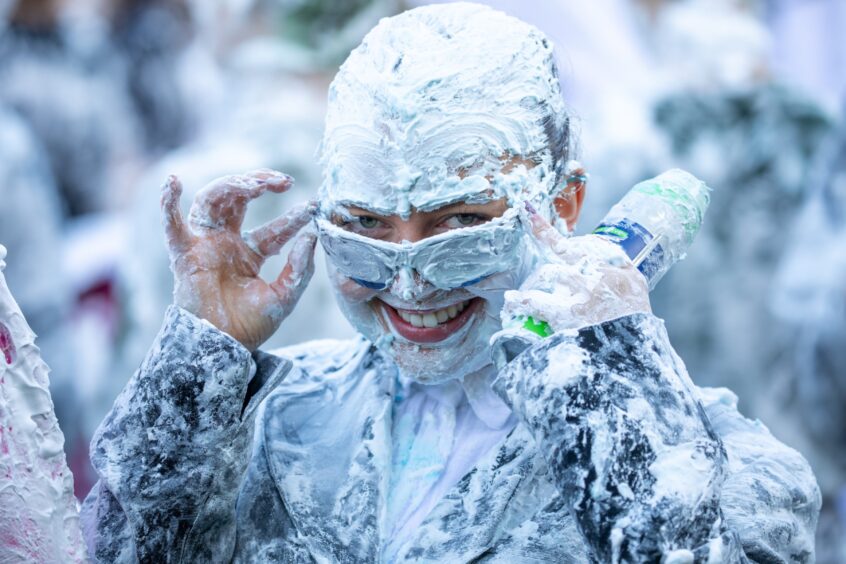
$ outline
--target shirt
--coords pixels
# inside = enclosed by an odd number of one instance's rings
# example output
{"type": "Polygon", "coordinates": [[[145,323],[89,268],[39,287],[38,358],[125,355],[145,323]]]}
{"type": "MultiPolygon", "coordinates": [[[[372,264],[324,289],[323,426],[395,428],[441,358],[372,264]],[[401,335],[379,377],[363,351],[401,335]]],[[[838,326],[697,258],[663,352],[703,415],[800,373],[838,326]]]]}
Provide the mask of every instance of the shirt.
{"type": "Polygon", "coordinates": [[[390,562],[396,552],[450,489],[473,468],[480,458],[503,439],[516,426],[516,419],[509,408],[489,387],[494,374],[491,368],[488,372],[471,375],[462,381],[452,380],[434,385],[426,385],[411,381],[398,381],[393,406],[392,451],[392,468],[387,504],[387,522],[390,533],[385,555],[390,562]]]}

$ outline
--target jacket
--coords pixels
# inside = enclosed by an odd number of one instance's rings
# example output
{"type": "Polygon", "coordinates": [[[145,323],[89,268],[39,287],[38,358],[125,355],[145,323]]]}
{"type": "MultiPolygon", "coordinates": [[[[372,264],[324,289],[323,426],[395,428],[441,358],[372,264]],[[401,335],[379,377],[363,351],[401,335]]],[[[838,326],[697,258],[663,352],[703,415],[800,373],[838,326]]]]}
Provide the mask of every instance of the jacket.
{"type": "MultiPolygon", "coordinates": [[[[662,322],[650,314],[636,314],[582,329],[555,334],[516,357],[498,375],[493,387],[519,417],[518,425],[448,492],[398,553],[396,562],[646,562],[664,559],[681,562],[813,562],[813,537],[820,505],[819,490],[809,466],[797,452],[778,442],[760,422],[747,420],[736,410],[736,398],[726,389],[697,389],[670,344],[662,322]]],[[[107,562],[382,562],[385,543],[385,490],[390,469],[391,408],[397,373],[394,363],[366,340],[310,342],[273,353],[250,353],[235,340],[185,311],[171,306],[152,349],[95,434],[90,454],[100,480],[82,505],[83,526],[91,559],[107,562]]]]}

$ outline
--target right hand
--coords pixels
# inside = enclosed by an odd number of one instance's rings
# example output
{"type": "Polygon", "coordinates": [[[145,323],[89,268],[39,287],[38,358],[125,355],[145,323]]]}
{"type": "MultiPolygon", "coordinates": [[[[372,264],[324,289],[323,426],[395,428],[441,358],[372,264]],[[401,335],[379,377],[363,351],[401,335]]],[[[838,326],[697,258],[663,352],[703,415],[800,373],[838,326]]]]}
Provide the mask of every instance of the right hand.
{"type": "Polygon", "coordinates": [[[248,202],[268,191],[282,193],[289,189],[293,182],[290,176],[264,169],[243,175],[223,177],[208,184],[196,195],[190,211],[188,225],[184,221],[179,207],[182,185],[175,176],[170,176],[163,186],[161,202],[174,282],[174,303],[195,315],[208,321],[237,340],[251,351],[255,350],[275,332],[294,307],[313,274],[316,237],[313,233],[302,233],[295,241],[284,268],[274,282],[266,283],[259,275],[261,267],[267,258],[276,254],[311,219],[314,203],[301,204],[282,216],[243,235],[240,231],[248,202]]]}

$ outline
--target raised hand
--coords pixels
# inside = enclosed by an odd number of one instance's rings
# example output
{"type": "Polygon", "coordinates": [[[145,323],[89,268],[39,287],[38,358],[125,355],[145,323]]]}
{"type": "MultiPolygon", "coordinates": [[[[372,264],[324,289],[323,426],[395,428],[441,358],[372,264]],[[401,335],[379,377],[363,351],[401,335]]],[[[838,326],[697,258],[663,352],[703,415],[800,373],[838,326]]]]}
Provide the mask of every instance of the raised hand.
{"type": "Polygon", "coordinates": [[[269,284],[259,277],[261,267],[267,258],[276,254],[310,219],[314,209],[314,203],[303,203],[282,216],[249,232],[241,233],[241,227],[248,203],[266,192],[283,193],[291,187],[292,179],[288,175],[264,169],[247,174],[224,177],[211,182],[196,195],[186,225],[179,207],[182,185],[175,176],[170,176],[163,186],[161,202],[166,235],[174,278],[174,303],[199,317],[205,319],[240,342],[250,350],[255,350],[272,335],[294,307],[313,274],[313,258],[316,236],[308,232],[301,234],[294,243],[286,265],[274,281],[269,284]]]}
{"type": "Polygon", "coordinates": [[[555,331],[592,325],[634,313],[651,311],[646,280],[617,245],[596,236],[564,237],[547,221],[533,210],[529,210],[528,216],[534,237],[541,249],[545,262],[515,291],[506,292],[503,319],[530,317],[547,322],[555,331]]]}

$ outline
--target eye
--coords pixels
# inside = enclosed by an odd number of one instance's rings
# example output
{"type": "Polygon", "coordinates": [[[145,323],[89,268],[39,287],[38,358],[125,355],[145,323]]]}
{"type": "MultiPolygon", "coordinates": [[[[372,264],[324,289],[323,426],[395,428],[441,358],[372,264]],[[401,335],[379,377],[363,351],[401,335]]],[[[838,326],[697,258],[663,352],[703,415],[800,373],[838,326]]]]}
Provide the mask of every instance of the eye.
{"type": "Polygon", "coordinates": [[[455,219],[461,224],[467,226],[473,225],[480,221],[482,218],[475,214],[458,214],[455,219]]]}
{"type": "Polygon", "coordinates": [[[370,238],[383,239],[390,233],[390,224],[381,218],[370,215],[356,215],[344,222],[343,227],[350,231],[370,238]]]}
{"type": "Polygon", "coordinates": [[[362,228],[369,229],[374,229],[380,224],[379,220],[373,217],[367,216],[359,216],[358,219],[359,224],[362,228]]]}
{"type": "Polygon", "coordinates": [[[467,213],[460,213],[449,217],[443,221],[442,225],[449,229],[454,229],[473,226],[483,224],[490,220],[489,217],[477,214],[467,213]]]}

